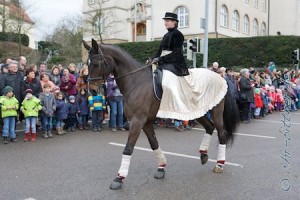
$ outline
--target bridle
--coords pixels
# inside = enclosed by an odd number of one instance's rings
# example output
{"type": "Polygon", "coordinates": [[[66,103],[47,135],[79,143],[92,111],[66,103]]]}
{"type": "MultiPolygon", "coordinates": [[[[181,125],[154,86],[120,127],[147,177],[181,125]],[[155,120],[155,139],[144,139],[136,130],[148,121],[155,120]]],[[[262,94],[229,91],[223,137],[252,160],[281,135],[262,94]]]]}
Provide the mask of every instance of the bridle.
{"type": "MultiPolygon", "coordinates": [[[[91,58],[98,56],[100,56],[100,60],[98,61],[104,62],[104,67],[101,67],[101,69],[102,77],[95,77],[91,78],[90,75],[90,70],[89,73],[88,82],[96,80],[105,80],[104,70],[105,68],[109,69],[110,68],[107,61],[106,60],[104,55],[103,52],[99,46],[98,48],[98,54],[94,55],[90,57],[89,56],[88,63],[88,68],[90,69],[91,62],[91,58]]],[[[119,76],[114,78],[116,80],[124,77],[135,73],[144,69],[150,66],[151,66],[151,64],[147,64],[143,66],[130,72],[119,76]]],[[[89,49],[89,53],[90,55],[90,51],[89,49]]],[[[100,66],[100,62],[99,65],[97,66],[100,66]]]]}

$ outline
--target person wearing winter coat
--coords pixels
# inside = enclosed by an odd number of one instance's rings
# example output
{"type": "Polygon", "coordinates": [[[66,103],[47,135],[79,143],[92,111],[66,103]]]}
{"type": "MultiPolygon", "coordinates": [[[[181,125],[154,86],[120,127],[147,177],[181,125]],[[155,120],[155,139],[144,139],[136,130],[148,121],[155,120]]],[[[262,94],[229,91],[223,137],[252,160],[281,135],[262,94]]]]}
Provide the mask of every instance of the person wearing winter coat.
{"type": "Polygon", "coordinates": [[[102,120],[103,110],[106,110],[106,103],[105,96],[102,94],[96,92],[98,91],[94,90],[91,90],[91,94],[88,98],[89,106],[90,110],[92,113],[92,124],[94,132],[101,131],[102,131],[102,120]]]}
{"type": "Polygon", "coordinates": [[[77,78],[76,85],[77,92],[80,93],[81,88],[82,89],[87,89],[85,90],[89,89],[87,87],[88,83],[87,78],[88,80],[88,68],[84,68],[82,69],[81,69],[79,77],[77,78]]]}
{"type": "Polygon", "coordinates": [[[77,94],[76,87],[76,79],[74,75],[70,74],[69,70],[68,69],[64,69],[63,71],[63,75],[60,82],[60,88],[62,92],[63,92],[66,97],[68,97],[72,95],[76,95],[77,94]]]}
{"type": "Polygon", "coordinates": [[[51,90],[50,91],[54,89],[56,86],[50,79],[49,75],[44,73],[45,74],[43,74],[39,77],[41,78],[40,82],[42,89],[45,84],[49,84],[51,88],[51,90]]]}
{"type": "Polygon", "coordinates": [[[36,79],[34,70],[29,68],[26,72],[25,80],[23,80],[22,84],[21,88],[22,87],[21,91],[23,92],[22,95],[22,99],[26,98],[25,97],[25,93],[24,93],[27,89],[31,89],[32,91],[32,95],[36,97],[38,97],[41,92],[41,86],[40,82],[36,79]]]}
{"type": "Polygon", "coordinates": [[[88,97],[87,90],[83,89],[82,88],[79,92],[78,96],[77,94],[77,99],[76,101],[78,109],[78,122],[79,130],[88,129],[88,125],[87,121],[89,112],[88,101],[88,97]]]}
{"type": "Polygon", "coordinates": [[[61,80],[60,74],[60,70],[58,66],[56,65],[55,64],[52,68],[50,75],[50,80],[57,86],[61,85],[60,84],[60,78],[61,80]]]}
{"type": "Polygon", "coordinates": [[[63,129],[63,121],[67,119],[68,117],[68,108],[66,103],[64,99],[64,96],[62,92],[58,92],[57,94],[56,92],[56,110],[55,114],[56,118],[56,130],[58,135],[61,135],[66,133],[63,129]]]}
{"type": "Polygon", "coordinates": [[[255,88],[254,103],[255,103],[254,116],[255,119],[259,119],[260,117],[260,113],[263,106],[263,101],[261,95],[260,88],[255,88]]]}
{"type": "Polygon", "coordinates": [[[24,142],[26,142],[30,140],[33,142],[36,141],[36,132],[37,134],[36,125],[39,111],[43,108],[42,107],[40,103],[40,99],[36,98],[33,94],[33,92],[31,89],[27,89],[25,92],[25,97],[22,103],[21,110],[23,113],[25,117],[25,135],[24,142]]]}
{"type": "Polygon", "coordinates": [[[240,98],[241,114],[241,122],[244,123],[249,123],[250,121],[250,103],[253,103],[254,101],[254,96],[253,91],[254,83],[251,83],[250,78],[249,79],[250,74],[248,69],[245,68],[241,70],[241,77],[239,82],[240,94],[240,98]]]}
{"type": "Polygon", "coordinates": [[[78,105],[77,107],[75,96],[71,95],[69,98],[69,103],[67,104],[68,110],[67,128],[67,130],[68,132],[76,130],[75,129],[75,125],[77,122],[77,113],[79,112],[78,105]]]}
{"type": "Polygon", "coordinates": [[[39,95],[39,98],[41,101],[42,108],[41,113],[42,126],[43,134],[42,136],[47,139],[48,138],[52,138],[53,136],[51,132],[53,124],[52,125],[52,120],[54,113],[56,109],[56,102],[54,96],[50,93],[51,89],[51,87],[50,85],[46,83],[43,88],[43,90],[44,92],[39,95]]]}
{"type": "Polygon", "coordinates": [[[112,74],[110,74],[107,79],[106,83],[107,93],[107,99],[109,103],[110,107],[110,128],[111,126],[113,132],[116,132],[117,128],[120,130],[125,131],[124,126],[124,121],[123,117],[124,111],[123,100],[123,96],[120,91],[112,74]]]}
{"type": "Polygon", "coordinates": [[[12,142],[17,142],[15,130],[15,120],[18,114],[17,111],[19,107],[19,103],[17,99],[14,96],[14,91],[12,87],[8,86],[6,86],[3,90],[3,94],[5,95],[0,98],[1,111],[4,124],[3,129],[2,135],[4,140],[4,144],[8,144],[8,136],[12,142]]]}

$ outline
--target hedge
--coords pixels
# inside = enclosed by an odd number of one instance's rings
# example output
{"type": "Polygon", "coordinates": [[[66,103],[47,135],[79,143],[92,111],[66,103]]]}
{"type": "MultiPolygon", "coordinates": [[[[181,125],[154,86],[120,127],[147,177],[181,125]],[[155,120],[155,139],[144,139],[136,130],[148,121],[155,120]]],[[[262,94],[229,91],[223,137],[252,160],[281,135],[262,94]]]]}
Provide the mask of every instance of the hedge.
{"type": "MultiPolygon", "coordinates": [[[[0,41],[7,41],[12,42],[19,43],[19,34],[11,32],[0,32],[0,41]]],[[[21,44],[28,47],[29,45],[29,36],[25,34],[20,34],[21,38],[21,44]]]]}
{"type": "MultiPolygon", "coordinates": [[[[235,38],[219,38],[209,39],[209,50],[208,61],[209,65],[215,61],[219,62],[221,66],[256,67],[260,68],[266,66],[272,60],[279,67],[286,67],[291,66],[292,62],[291,55],[292,51],[300,47],[300,36],[265,36],[263,37],[235,38]]],[[[118,44],[118,46],[122,48],[140,62],[144,63],[148,57],[151,57],[155,54],[159,47],[160,41],[153,41],[151,42],[144,42],[126,43],[118,44]]],[[[198,54],[197,57],[197,67],[202,66],[202,55],[198,54]]],[[[193,65],[191,61],[187,61],[189,65],[193,65]]]]}

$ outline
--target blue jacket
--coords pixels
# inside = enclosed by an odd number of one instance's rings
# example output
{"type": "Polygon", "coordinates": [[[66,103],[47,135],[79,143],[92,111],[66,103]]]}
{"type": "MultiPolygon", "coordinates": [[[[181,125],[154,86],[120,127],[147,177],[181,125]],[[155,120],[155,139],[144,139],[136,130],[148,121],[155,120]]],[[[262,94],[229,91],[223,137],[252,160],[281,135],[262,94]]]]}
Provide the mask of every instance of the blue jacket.
{"type": "Polygon", "coordinates": [[[88,101],[88,97],[87,96],[83,96],[80,94],[78,94],[77,97],[77,106],[79,111],[80,111],[79,115],[88,115],[89,113],[88,101]]]}
{"type": "Polygon", "coordinates": [[[67,107],[68,105],[68,113],[69,117],[71,115],[76,115],[78,111],[78,107],[76,102],[74,103],[68,103],[67,107]]]}
{"type": "Polygon", "coordinates": [[[105,96],[100,94],[96,95],[98,96],[89,96],[88,99],[89,104],[90,108],[91,111],[98,110],[106,110],[106,103],[105,96]]]}
{"type": "Polygon", "coordinates": [[[56,119],[59,120],[63,120],[67,119],[68,115],[68,109],[67,105],[64,100],[56,99],[56,119]]]}

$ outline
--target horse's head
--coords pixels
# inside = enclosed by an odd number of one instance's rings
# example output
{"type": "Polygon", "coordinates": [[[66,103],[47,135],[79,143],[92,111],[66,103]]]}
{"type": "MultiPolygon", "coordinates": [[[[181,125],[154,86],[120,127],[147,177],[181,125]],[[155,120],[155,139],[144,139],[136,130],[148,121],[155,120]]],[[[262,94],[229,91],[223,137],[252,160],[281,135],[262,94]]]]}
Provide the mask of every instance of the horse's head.
{"type": "Polygon", "coordinates": [[[88,62],[89,76],[89,80],[92,81],[101,80],[105,80],[108,75],[112,72],[112,66],[109,66],[108,62],[108,58],[105,57],[104,53],[104,49],[103,45],[99,44],[93,39],[92,40],[92,46],[91,46],[85,41],[84,40],[82,41],[85,48],[86,49],[88,50],[88,62]]]}

